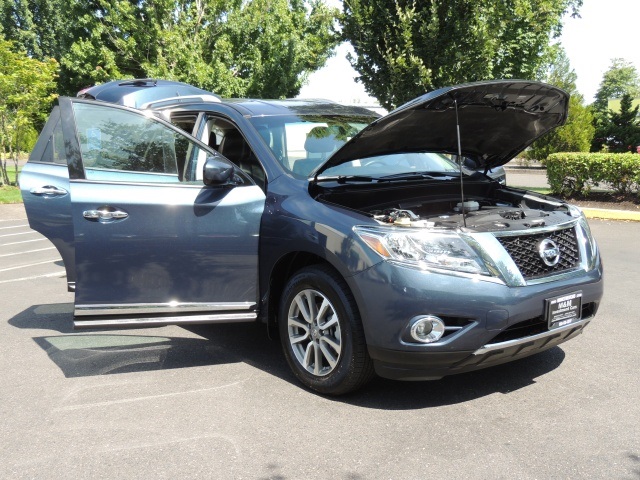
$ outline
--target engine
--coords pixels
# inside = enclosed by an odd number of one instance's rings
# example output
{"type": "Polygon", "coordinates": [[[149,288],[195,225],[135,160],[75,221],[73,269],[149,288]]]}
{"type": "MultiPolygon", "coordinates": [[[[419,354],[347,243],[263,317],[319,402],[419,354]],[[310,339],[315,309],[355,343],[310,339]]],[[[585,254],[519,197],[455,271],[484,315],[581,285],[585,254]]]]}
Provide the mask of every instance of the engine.
{"type": "Polygon", "coordinates": [[[479,201],[472,201],[459,202],[450,210],[439,212],[421,211],[420,205],[411,209],[395,207],[369,212],[377,222],[387,225],[418,228],[426,228],[453,229],[464,228],[465,224],[467,229],[480,232],[491,231],[520,230],[554,225],[566,221],[569,214],[565,208],[554,210],[540,209],[513,205],[499,202],[479,201]]]}

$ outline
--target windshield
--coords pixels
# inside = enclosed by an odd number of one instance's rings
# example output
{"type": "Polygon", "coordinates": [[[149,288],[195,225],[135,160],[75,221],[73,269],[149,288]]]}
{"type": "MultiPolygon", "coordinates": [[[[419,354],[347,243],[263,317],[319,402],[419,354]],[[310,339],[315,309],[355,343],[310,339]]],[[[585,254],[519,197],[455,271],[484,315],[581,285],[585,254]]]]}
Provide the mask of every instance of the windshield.
{"type": "Polygon", "coordinates": [[[387,177],[407,176],[422,174],[456,175],[459,171],[459,166],[443,154],[430,152],[413,152],[409,153],[399,153],[365,158],[350,161],[327,169],[322,172],[321,178],[331,177],[354,176],[371,177],[375,179],[383,179],[387,177]]]}
{"type": "Polygon", "coordinates": [[[292,115],[290,116],[258,117],[251,118],[251,122],[263,139],[286,170],[297,176],[306,177],[316,168],[322,164],[337,150],[367,125],[377,118],[373,116],[325,115],[292,115]]]}

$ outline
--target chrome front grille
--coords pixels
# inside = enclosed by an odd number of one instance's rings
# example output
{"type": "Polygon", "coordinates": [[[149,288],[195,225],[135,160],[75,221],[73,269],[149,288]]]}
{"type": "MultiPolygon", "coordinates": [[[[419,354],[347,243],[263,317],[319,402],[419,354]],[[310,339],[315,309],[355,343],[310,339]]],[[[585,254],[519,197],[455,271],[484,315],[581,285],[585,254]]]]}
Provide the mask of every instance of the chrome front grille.
{"type": "Polygon", "coordinates": [[[534,279],[573,269],[579,266],[580,260],[580,252],[574,227],[550,232],[527,235],[497,237],[498,241],[503,245],[519,269],[525,279],[534,279]],[[560,251],[560,259],[556,265],[548,266],[543,260],[539,252],[539,245],[544,239],[549,239],[556,243],[560,251]]]}

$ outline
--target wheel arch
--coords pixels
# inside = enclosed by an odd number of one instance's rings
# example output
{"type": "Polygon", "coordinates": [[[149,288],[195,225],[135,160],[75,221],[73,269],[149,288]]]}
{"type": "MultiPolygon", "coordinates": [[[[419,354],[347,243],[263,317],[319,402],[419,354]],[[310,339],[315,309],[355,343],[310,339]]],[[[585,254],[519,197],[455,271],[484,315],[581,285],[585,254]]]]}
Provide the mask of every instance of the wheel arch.
{"type": "Polygon", "coordinates": [[[328,260],[314,253],[303,251],[290,252],[283,256],[275,262],[269,276],[269,286],[266,298],[267,302],[265,308],[267,315],[263,319],[267,324],[271,328],[277,325],[277,318],[281,295],[288,281],[295,272],[305,267],[313,265],[323,265],[329,267],[338,275],[342,278],[344,277],[339,270],[328,260]]]}

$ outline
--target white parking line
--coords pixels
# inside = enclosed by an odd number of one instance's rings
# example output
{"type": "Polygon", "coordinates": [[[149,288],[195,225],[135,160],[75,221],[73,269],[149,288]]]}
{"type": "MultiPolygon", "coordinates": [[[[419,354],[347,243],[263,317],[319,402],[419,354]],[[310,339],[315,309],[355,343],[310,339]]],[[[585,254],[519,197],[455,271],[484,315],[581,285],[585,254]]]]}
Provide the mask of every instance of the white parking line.
{"type": "Polygon", "coordinates": [[[23,241],[13,242],[4,244],[0,244],[0,247],[14,245],[18,244],[34,242],[43,241],[48,240],[45,238],[40,238],[38,239],[29,240],[23,241]]]}
{"type": "Polygon", "coordinates": [[[33,231],[29,231],[27,232],[23,232],[6,234],[0,235],[0,237],[18,236],[19,235],[31,234],[38,233],[38,232],[33,231]]]}
{"type": "Polygon", "coordinates": [[[52,263],[57,260],[46,260],[48,261],[43,261],[35,263],[25,265],[17,266],[1,269],[0,268],[0,272],[4,272],[18,269],[31,267],[48,263],[52,263]]]}
{"type": "Polygon", "coordinates": [[[11,226],[5,227],[0,227],[0,230],[10,229],[17,228],[21,228],[30,226],[27,224],[24,224],[22,225],[11,226]]]}
{"type": "Polygon", "coordinates": [[[27,220],[26,216],[21,218],[11,219],[0,219],[0,222],[4,222],[15,221],[27,220]]]}
{"type": "Polygon", "coordinates": [[[141,402],[184,395],[204,393],[236,386],[245,382],[254,375],[250,375],[249,377],[232,382],[228,384],[210,387],[199,389],[189,390],[181,392],[173,392],[169,393],[145,396],[98,402],[63,406],[55,409],[57,411],[71,411],[81,409],[97,407],[110,406],[118,404],[123,404],[135,402],[141,402]]]}
{"type": "Polygon", "coordinates": [[[24,251],[0,255],[0,258],[5,257],[18,255],[30,253],[34,253],[48,250],[52,250],[56,248],[54,247],[46,247],[46,248],[24,251]]]}
{"type": "Polygon", "coordinates": [[[30,280],[47,277],[63,277],[67,274],[64,272],[54,272],[56,273],[51,273],[33,276],[19,278],[15,279],[5,280],[0,280],[0,284],[15,282],[22,281],[30,280]]]}

